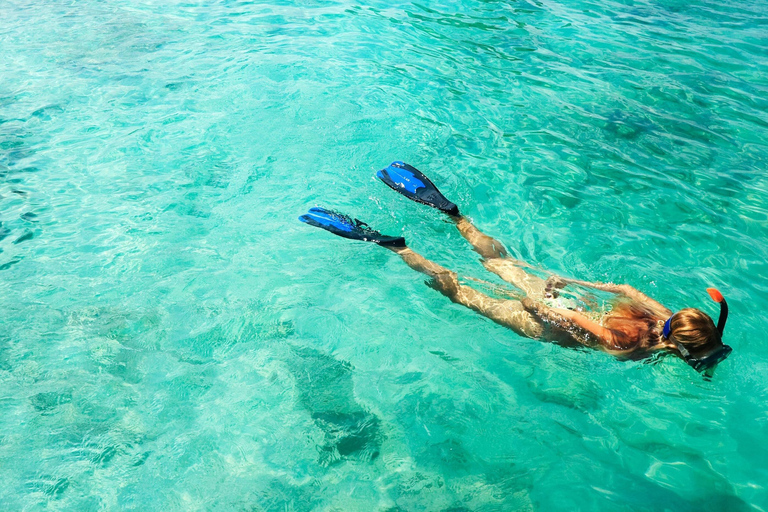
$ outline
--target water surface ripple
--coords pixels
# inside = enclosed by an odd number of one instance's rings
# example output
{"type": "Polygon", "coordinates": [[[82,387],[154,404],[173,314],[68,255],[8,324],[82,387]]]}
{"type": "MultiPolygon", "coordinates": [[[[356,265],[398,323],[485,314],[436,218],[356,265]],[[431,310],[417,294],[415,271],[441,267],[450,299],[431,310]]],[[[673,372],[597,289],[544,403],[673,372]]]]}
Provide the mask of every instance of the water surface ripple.
{"type": "Polygon", "coordinates": [[[767,509],[768,347],[764,340],[768,306],[768,99],[768,3],[725,0],[387,2],[303,1],[5,1],[0,4],[0,422],[0,510],[763,510],[767,509]],[[482,228],[538,267],[585,279],[629,282],[675,309],[692,305],[716,313],[703,288],[720,287],[732,308],[726,335],[735,352],[707,382],[679,361],[621,362],[601,353],[571,350],[523,338],[446,300],[387,250],[334,237],[296,222],[310,205],[329,205],[361,218],[466,277],[491,280],[467,245],[438,213],[403,199],[373,179],[373,172],[396,159],[422,169],[482,228]]]}

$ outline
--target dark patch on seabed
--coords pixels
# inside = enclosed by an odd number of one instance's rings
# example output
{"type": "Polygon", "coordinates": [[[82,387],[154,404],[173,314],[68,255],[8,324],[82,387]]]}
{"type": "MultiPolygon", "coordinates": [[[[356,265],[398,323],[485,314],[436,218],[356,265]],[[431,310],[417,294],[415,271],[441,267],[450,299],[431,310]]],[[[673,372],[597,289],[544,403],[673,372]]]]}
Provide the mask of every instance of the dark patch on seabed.
{"type": "Polygon", "coordinates": [[[349,459],[367,462],[376,459],[380,453],[381,435],[379,418],[362,407],[355,399],[352,378],[352,368],[350,364],[311,348],[293,346],[287,363],[298,389],[300,402],[309,412],[316,425],[324,432],[324,444],[319,447],[319,463],[327,466],[349,459]]]}
{"type": "Polygon", "coordinates": [[[257,501],[258,505],[254,507],[248,507],[244,510],[249,510],[253,512],[282,512],[288,510],[305,511],[314,510],[320,499],[314,494],[302,488],[277,479],[272,479],[265,488],[258,493],[257,501]]]}
{"type": "Polygon", "coordinates": [[[656,128],[654,123],[643,117],[619,110],[615,110],[609,115],[604,130],[614,136],[630,140],[636,139],[642,135],[652,133],[656,128]]]}
{"type": "Polygon", "coordinates": [[[10,341],[8,337],[0,335],[0,371],[9,371],[13,368],[10,362],[10,341]]]}
{"type": "Polygon", "coordinates": [[[59,499],[69,486],[71,482],[66,478],[58,478],[58,479],[51,475],[41,475],[36,479],[28,482],[27,485],[28,490],[32,492],[42,492],[51,499],[59,499]]]}
{"type": "MultiPolygon", "coordinates": [[[[34,158],[43,138],[26,128],[24,124],[33,119],[45,121],[50,120],[52,114],[63,112],[63,108],[57,105],[52,105],[35,110],[27,119],[0,117],[0,179],[11,186],[8,194],[4,196],[0,195],[0,211],[7,212],[17,208],[20,201],[26,204],[30,201],[28,192],[23,190],[27,174],[38,172],[39,168],[30,163],[34,158]]],[[[17,245],[37,238],[40,233],[31,229],[39,220],[38,215],[30,210],[18,215],[17,219],[10,220],[6,214],[5,225],[0,224],[0,241],[11,236],[11,245],[17,245]]],[[[0,263],[0,271],[9,269],[22,259],[12,251],[0,263]]],[[[15,100],[11,98],[0,98],[0,107],[11,105],[15,100]]],[[[4,250],[0,248],[0,254],[4,250]]]]}
{"type": "Polygon", "coordinates": [[[52,411],[60,405],[70,403],[72,400],[72,396],[70,392],[61,393],[55,392],[43,392],[35,395],[30,398],[30,402],[36,410],[43,414],[51,414],[52,411]]]}

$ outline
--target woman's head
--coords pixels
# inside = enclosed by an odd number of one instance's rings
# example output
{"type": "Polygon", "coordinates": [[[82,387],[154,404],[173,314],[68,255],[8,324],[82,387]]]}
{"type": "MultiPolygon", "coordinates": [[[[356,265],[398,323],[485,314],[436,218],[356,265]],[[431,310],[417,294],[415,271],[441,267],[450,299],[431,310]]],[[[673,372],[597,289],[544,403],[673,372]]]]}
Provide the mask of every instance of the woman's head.
{"type": "Polygon", "coordinates": [[[682,345],[693,357],[709,352],[714,348],[722,345],[721,336],[710,316],[696,308],[687,308],[679,311],[671,317],[669,334],[666,338],[671,342],[682,345]]]}

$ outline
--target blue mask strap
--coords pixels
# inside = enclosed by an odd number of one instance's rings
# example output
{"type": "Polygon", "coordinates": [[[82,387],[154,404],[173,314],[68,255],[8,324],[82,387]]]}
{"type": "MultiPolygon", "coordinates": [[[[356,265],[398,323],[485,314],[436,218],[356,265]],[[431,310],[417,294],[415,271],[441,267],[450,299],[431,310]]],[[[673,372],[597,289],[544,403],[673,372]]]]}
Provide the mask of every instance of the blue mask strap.
{"type": "Polygon", "coordinates": [[[671,331],[671,321],[672,317],[670,317],[665,323],[663,329],[663,336],[668,339],[670,335],[671,331]]]}

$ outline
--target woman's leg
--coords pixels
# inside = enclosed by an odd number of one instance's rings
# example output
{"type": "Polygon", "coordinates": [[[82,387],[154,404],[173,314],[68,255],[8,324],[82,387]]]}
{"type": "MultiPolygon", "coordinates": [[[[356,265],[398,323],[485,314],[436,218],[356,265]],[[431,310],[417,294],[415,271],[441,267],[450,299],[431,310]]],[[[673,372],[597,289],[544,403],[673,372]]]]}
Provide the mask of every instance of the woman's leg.
{"type": "Polygon", "coordinates": [[[482,256],[484,265],[486,269],[498,275],[504,280],[512,284],[534,299],[543,297],[545,293],[545,281],[539,277],[527,272],[522,268],[531,266],[509,256],[506,250],[499,241],[483,233],[478,229],[464,216],[454,217],[457,228],[464,238],[473,246],[474,250],[482,256]]]}
{"type": "Polygon", "coordinates": [[[496,299],[483,294],[468,286],[459,283],[456,273],[449,270],[425,258],[406,247],[407,248],[389,248],[400,255],[403,260],[412,268],[433,278],[435,283],[434,287],[454,302],[461,304],[487,317],[495,322],[510,328],[520,335],[532,338],[539,338],[543,332],[543,324],[523,308],[520,301],[496,299]]]}

